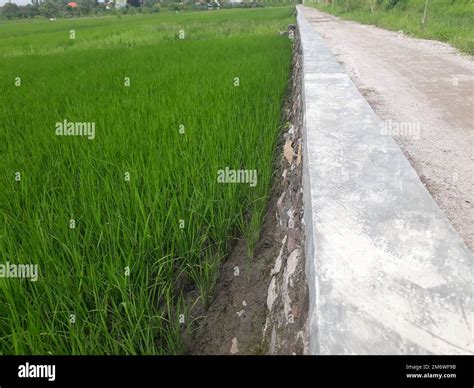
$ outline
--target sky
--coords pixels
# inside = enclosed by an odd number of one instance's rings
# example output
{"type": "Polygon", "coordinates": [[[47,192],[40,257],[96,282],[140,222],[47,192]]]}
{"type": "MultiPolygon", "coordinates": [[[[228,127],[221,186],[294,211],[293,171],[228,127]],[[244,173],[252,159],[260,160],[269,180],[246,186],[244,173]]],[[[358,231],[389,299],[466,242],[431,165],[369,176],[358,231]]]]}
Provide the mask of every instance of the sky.
{"type": "MultiPolygon", "coordinates": [[[[11,2],[17,4],[18,5],[24,5],[31,4],[31,0],[11,0],[11,2]]],[[[10,2],[9,0],[0,0],[0,6],[2,6],[6,3],[10,2]]]]}
{"type": "MultiPolygon", "coordinates": [[[[11,0],[11,2],[16,4],[18,5],[22,5],[31,4],[31,1],[29,0],[11,0]]],[[[7,0],[0,0],[0,6],[3,6],[4,4],[10,2],[7,0]]]]}

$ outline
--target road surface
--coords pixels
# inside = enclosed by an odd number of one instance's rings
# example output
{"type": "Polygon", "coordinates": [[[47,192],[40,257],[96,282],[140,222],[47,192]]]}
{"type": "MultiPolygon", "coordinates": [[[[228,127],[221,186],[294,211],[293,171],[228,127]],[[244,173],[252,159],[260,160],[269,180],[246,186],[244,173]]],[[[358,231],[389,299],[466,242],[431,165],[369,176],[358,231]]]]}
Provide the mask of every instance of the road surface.
{"type": "Polygon", "coordinates": [[[321,35],[353,81],[383,122],[381,130],[391,134],[439,206],[469,247],[474,250],[474,78],[472,57],[464,56],[447,44],[407,37],[401,32],[393,32],[354,22],[345,21],[305,6],[300,8],[308,20],[321,35]]]}

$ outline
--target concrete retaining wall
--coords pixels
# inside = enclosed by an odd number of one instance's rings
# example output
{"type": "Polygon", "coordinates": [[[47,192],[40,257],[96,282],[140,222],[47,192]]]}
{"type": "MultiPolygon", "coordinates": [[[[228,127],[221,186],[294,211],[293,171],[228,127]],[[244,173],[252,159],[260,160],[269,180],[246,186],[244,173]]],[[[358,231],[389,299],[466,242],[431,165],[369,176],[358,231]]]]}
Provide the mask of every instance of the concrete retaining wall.
{"type": "Polygon", "coordinates": [[[473,336],[474,314],[472,281],[474,257],[439,209],[392,138],[381,131],[381,122],[352,82],[322,39],[299,11],[298,20],[303,56],[303,75],[302,79],[304,124],[303,172],[306,270],[310,293],[309,350],[311,354],[474,354],[473,336]]]}

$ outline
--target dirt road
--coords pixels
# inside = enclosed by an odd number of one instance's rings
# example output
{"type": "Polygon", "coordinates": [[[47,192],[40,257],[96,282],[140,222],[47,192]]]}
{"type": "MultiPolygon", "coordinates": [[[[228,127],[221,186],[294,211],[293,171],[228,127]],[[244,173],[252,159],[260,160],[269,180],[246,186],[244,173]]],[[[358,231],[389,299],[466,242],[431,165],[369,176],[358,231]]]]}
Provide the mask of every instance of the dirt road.
{"type": "Polygon", "coordinates": [[[339,19],[305,6],[300,8],[308,20],[316,29],[336,56],[358,88],[384,123],[381,130],[390,133],[403,151],[440,208],[444,211],[451,223],[470,248],[474,250],[474,70],[472,57],[463,56],[450,46],[439,42],[410,38],[398,33],[339,19]]]}

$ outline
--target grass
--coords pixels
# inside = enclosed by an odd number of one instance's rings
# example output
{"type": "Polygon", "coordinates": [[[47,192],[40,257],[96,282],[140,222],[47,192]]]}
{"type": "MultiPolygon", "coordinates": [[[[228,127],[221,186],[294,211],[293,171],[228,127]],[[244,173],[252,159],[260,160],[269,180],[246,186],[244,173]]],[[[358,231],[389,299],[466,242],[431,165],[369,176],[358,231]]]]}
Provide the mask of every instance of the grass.
{"type": "Polygon", "coordinates": [[[426,0],[400,0],[394,7],[390,7],[388,0],[334,0],[334,4],[325,5],[314,0],[309,0],[306,4],[335,15],[339,17],[396,31],[402,31],[406,34],[425,39],[438,40],[449,43],[463,52],[472,55],[474,54],[474,4],[472,0],[428,0],[426,18],[422,22],[426,0]]]}
{"type": "Polygon", "coordinates": [[[281,123],[281,108],[290,72],[291,41],[278,33],[292,20],[292,8],[265,9],[100,18],[47,21],[18,21],[2,24],[0,31],[0,155],[0,262],[38,264],[39,280],[0,278],[0,354],[175,354],[183,351],[182,334],[192,320],[184,290],[194,286],[207,302],[220,263],[225,259],[233,239],[242,235],[255,242],[266,206],[275,147],[281,123]],[[258,170],[258,185],[217,183],[217,171],[225,168],[258,170]],[[55,136],[55,123],[65,121],[95,123],[96,133],[93,141],[81,136],[55,136]],[[69,39],[70,29],[76,32],[76,40],[69,39]],[[179,39],[179,30],[185,31],[185,39],[179,39]],[[22,86],[14,86],[18,76],[22,86]]]}

